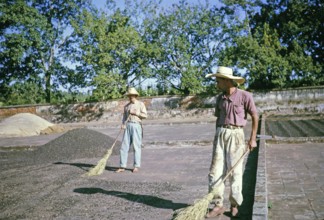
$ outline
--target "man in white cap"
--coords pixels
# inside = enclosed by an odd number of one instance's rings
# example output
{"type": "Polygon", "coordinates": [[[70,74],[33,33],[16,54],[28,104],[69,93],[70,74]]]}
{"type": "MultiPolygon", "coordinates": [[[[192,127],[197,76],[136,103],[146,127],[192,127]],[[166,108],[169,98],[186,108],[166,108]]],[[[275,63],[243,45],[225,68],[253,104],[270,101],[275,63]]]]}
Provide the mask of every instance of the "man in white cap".
{"type": "MultiPolygon", "coordinates": [[[[247,144],[250,150],[251,150],[257,146],[256,139],[258,124],[258,114],[253,99],[252,94],[246,91],[238,89],[237,86],[244,83],[245,79],[237,76],[233,76],[233,72],[231,68],[220,66],[215,74],[209,74],[205,77],[216,77],[217,86],[223,93],[218,96],[216,101],[215,114],[217,118],[216,123],[216,132],[213,144],[213,152],[209,175],[209,193],[217,186],[216,194],[213,202],[216,206],[205,216],[209,218],[224,214],[225,210],[223,204],[225,184],[221,182],[226,174],[234,165],[244,153],[246,150],[245,140],[243,128],[246,124],[247,120],[247,113],[252,117],[252,130],[247,144]]],[[[230,177],[230,192],[229,199],[231,206],[231,214],[233,217],[238,215],[238,207],[243,203],[242,188],[243,164],[243,160],[241,160],[233,171],[230,177]]]]}
{"type": "Polygon", "coordinates": [[[129,99],[129,103],[124,106],[124,110],[122,122],[122,128],[125,130],[120,151],[120,168],[114,172],[120,173],[125,171],[127,165],[127,161],[129,148],[133,143],[134,151],[134,166],[132,171],[133,173],[138,172],[141,164],[141,156],[142,134],[143,134],[142,127],[142,119],[145,119],[147,116],[147,111],[144,103],[136,99],[139,95],[135,88],[129,88],[126,94],[129,99]]]}

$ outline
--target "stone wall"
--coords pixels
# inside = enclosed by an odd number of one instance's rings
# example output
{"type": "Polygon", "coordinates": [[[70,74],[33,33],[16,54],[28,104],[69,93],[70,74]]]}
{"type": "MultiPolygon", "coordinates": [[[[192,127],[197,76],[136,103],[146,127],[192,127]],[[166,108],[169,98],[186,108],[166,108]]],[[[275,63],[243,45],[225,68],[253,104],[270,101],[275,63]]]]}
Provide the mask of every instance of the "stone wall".
{"type": "MultiPolygon", "coordinates": [[[[100,121],[104,122],[113,121],[119,121],[122,115],[123,107],[127,102],[127,99],[93,103],[82,103],[66,105],[41,105],[0,107],[0,119],[19,113],[28,112],[36,114],[54,123],[82,122],[95,121],[100,121]]],[[[324,112],[324,87],[308,87],[304,88],[285,90],[280,90],[264,92],[255,92],[253,95],[259,112],[281,112],[292,113],[309,112],[313,113],[316,112],[320,113],[324,112]]],[[[164,96],[162,97],[154,97],[140,98],[146,105],[150,119],[173,118],[202,117],[213,117],[216,97],[210,97],[188,96],[184,97],[178,96],[164,96]]]]}
{"type": "Polygon", "coordinates": [[[8,107],[0,107],[0,119],[3,118],[4,118],[20,113],[29,113],[36,114],[36,112],[37,106],[12,106],[8,107]]]}
{"type": "Polygon", "coordinates": [[[277,90],[265,92],[258,92],[254,93],[254,99],[260,112],[269,111],[279,111],[302,112],[324,112],[324,86],[319,86],[317,87],[309,87],[294,89],[281,90],[277,90]]]}
{"type": "MultiPolygon", "coordinates": [[[[36,113],[42,117],[54,123],[64,123],[79,122],[98,121],[105,122],[116,121],[120,121],[122,116],[123,108],[128,102],[127,98],[122,100],[117,100],[105,102],[91,103],[83,103],[66,105],[38,106],[36,109],[36,113]]],[[[190,117],[213,117],[214,108],[208,108],[204,105],[198,104],[202,99],[192,96],[184,97],[174,96],[168,97],[139,98],[146,106],[148,113],[148,118],[153,119],[185,118],[190,117]]]]}

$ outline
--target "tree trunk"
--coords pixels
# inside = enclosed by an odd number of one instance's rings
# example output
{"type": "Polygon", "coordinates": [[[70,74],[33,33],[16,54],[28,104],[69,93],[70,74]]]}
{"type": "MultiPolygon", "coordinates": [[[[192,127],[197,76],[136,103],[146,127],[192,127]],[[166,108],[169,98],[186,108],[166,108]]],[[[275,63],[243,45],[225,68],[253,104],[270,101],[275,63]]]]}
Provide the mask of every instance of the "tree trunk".
{"type": "Polygon", "coordinates": [[[50,84],[51,77],[51,73],[50,71],[46,71],[45,76],[45,85],[46,101],[47,103],[51,103],[51,82],[50,84]]]}

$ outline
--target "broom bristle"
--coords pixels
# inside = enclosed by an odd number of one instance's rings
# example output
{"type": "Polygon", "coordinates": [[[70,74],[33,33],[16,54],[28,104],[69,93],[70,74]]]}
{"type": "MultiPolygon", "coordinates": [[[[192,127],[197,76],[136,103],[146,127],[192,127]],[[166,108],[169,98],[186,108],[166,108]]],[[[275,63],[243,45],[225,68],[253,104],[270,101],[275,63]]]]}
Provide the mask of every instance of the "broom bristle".
{"type": "Polygon", "coordinates": [[[104,156],[97,164],[95,167],[91,168],[88,172],[83,175],[84,176],[94,176],[102,174],[105,169],[106,165],[108,159],[112,153],[112,149],[109,149],[104,156]]]}
{"type": "Polygon", "coordinates": [[[212,192],[211,192],[206,195],[201,199],[195,202],[194,204],[183,209],[179,212],[174,214],[173,220],[189,220],[187,219],[194,220],[199,220],[204,219],[206,214],[208,210],[208,207],[210,203],[213,199],[215,194],[218,194],[219,192],[219,187],[215,187],[212,192]]]}
{"type": "Polygon", "coordinates": [[[220,184],[224,183],[224,182],[234,169],[242,158],[250,151],[246,150],[245,152],[231,169],[223,179],[220,183],[213,187],[213,190],[200,200],[196,202],[192,205],[188,207],[183,209],[180,211],[175,213],[173,217],[174,220],[188,220],[186,219],[195,220],[200,220],[205,218],[205,215],[208,209],[209,203],[213,200],[214,196],[219,194],[220,192],[219,190],[220,184]]]}
{"type": "Polygon", "coordinates": [[[210,193],[201,199],[197,201],[192,205],[183,209],[178,213],[176,213],[173,219],[176,220],[186,220],[190,219],[195,220],[199,220],[204,219],[208,209],[209,204],[213,198],[214,194],[212,193],[210,193]]]}

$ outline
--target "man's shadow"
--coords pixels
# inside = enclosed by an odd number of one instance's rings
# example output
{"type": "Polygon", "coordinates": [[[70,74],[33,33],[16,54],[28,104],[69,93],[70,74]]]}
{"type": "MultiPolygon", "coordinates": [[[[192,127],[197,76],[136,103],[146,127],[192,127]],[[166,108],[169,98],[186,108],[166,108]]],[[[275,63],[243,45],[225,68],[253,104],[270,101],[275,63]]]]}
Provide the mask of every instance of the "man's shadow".
{"type": "Polygon", "coordinates": [[[77,188],[72,191],[74,192],[84,194],[94,194],[99,193],[116,197],[123,198],[130,201],[147,205],[158,208],[169,209],[170,209],[174,210],[183,208],[188,206],[188,204],[180,203],[174,203],[170,200],[168,200],[154,196],[148,195],[143,195],[124,192],[116,191],[109,191],[99,188],[77,188]]]}
{"type": "MultiPolygon", "coordinates": [[[[96,165],[91,164],[81,163],[74,163],[58,162],[53,163],[56,165],[68,165],[77,167],[87,172],[91,169],[90,168],[94,167],[96,165]]],[[[106,166],[105,169],[105,170],[110,171],[116,171],[119,167],[106,166]]],[[[132,170],[130,169],[129,169],[130,171],[132,170]]]]}

